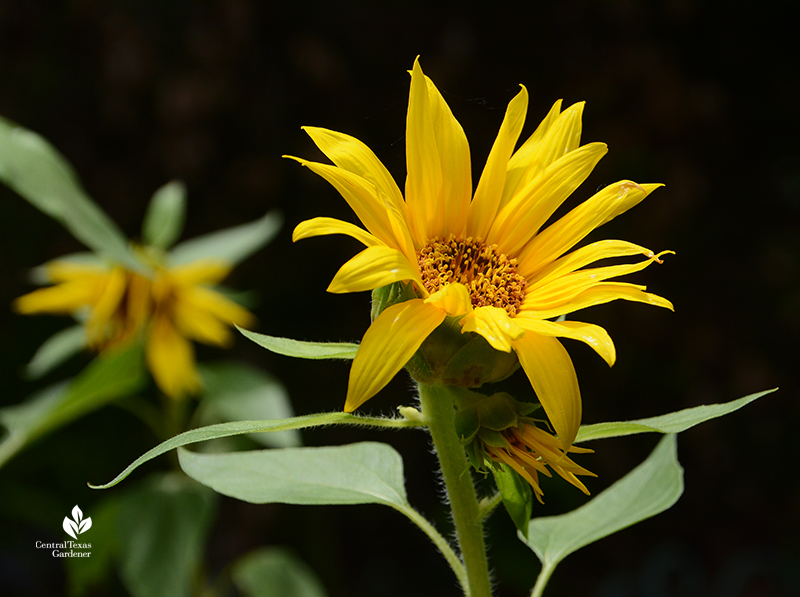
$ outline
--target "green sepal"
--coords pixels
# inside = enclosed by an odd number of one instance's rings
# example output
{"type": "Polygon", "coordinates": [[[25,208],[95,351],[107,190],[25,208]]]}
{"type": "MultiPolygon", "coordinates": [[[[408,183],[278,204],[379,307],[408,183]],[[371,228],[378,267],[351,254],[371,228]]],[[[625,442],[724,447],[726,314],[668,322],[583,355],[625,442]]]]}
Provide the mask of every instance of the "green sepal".
{"type": "Polygon", "coordinates": [[[419,298],[415,294],[411,283],[400,282],[397,282],[372,290],[371,317],[371,321],[375,321],[380,314],[387,308],[393,305],[410,300],[414,298],[419,298]]]}
{"type": "Polygon", "coordinates": [[[504,448],[508,448],[508,443],[501,432],[496,431],[482,427],[478,433],[478,438],[486,444],[493,447],[504,448]]]}
{"type": "Polygon", "coordinates": [[[479,431],[480,425],[477,412],[477,409],[471,408],[457,411],[455,417],[455,428],[461,443],[466,446],[471,443],[479,431]]]}
{"type": "Polygon", "coordinates": [[[533,494],[530,484],[522,478],[508,466],[503,464],[491,467],[495,482],[500,493],[506,510],[520,533],[527,539],[528,529],[532,514],[533,494]]]}
{"type": "Polygon", "coordinates": [[[481,427],[487,428],[494,431],[501,431],[518,424],[518,413],[516,409],[515,400],[509,395],[505,393],[497,393],[487,397],[476,405],[477,414],[481,427]]]}

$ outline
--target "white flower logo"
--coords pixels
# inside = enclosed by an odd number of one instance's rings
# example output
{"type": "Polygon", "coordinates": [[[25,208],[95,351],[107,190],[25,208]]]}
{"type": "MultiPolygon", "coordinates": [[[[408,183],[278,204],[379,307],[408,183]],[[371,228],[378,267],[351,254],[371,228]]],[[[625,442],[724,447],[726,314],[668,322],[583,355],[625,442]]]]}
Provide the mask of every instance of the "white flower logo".
{"type": "Polygon", "coordinates": [[[83,514],[79,507],[76,505],[72,511],[73,520],[65,517],[62,525],[65,532],[73,538],[77,539],[77,535],[87,531],[92,525],[91,517],[83,518],[83,514]]]}

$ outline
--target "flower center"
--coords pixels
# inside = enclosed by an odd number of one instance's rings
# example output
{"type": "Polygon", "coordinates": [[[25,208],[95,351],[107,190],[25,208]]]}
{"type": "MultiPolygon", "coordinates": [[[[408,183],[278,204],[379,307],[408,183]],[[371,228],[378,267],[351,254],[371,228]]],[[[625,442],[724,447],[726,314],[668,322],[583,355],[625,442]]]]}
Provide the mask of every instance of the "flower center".
{"type": "Polygon", "coordinates": [[[497,245],[489,245],[470,237],[461,239],[451,235],[446,239],[436,237],[418,251],[417,255],[423,284],[431,295],[450,283],[460,283],[468,289],[473,307],[492,306],[505,309],[512,317],[518,313],[524,299],[526,281],[517,271],[517,260],[497,251],[497,245]]]}

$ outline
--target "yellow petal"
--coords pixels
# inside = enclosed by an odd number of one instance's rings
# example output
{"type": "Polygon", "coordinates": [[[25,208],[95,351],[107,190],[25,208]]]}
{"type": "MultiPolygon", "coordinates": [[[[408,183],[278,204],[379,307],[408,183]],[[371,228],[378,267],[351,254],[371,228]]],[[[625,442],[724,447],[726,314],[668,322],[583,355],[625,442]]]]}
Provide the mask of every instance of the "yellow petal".
{"type": "Polygon", "coordinates": [[[295,227],[292,238],[293,242],[303,239],[317,236],[335,234],[343,234],[351,237],[361,242],[366,246],[374,246],[382,243],[371,234],[359,227],[353,224],[336,219],[327,217],[317,217],[302,222],[295,227]]]}
{"type": "Polygon", "coordinates": [[[398,248],[408,255],[413,254],[413,243],[406,223],[407,219],[406,206],[399,188],[389,172],[373,152],[360,140],[345,134],[325,129],[313,127],[303,127],[322,152],[338,167],[353,173],[373,185],[376,198],[385,210],[398,248]]]}
{"type": "Polygon", "coordinates": [[[297,161],[325,179],[341,194],[370,233],[383,243],[399,250],[406,252],[412,250],[407,247],[408,243],[403,235],[397,236],[397,231],[406,230],[405,224],[396,220],[386,209],[386,204],[379,196],[373,183],[344,169],[329,165],[287,156],[297,161]]]}
{"type": "Polygon", "coordinates": [[[184,265],[177,266],[170,269],[168,273],[169,278],[176,284],[186,285],[209,284],[213,285],[217,284],[226,278],[232,269],[231,265],[219,260],[209,259],[200,259],[184,265]]]}
{"type": "Polygon", "coordinates": [[[146,361],[156,383],[167,396],[178,399],[197,392],[201,389],[202,383],[196,368],[193,348],[190,342],[179,333],[165,317],[158,317],[152,322],[146,342],[146,361]]]}
{"type": "Polygon", "coordinates": [[[62,283],[55,286],[36,290],[32,292],[17,298],[13,303],[13,307],[16,312],[23,314],[45,313],[66,314],[71,314],[86,306],[94,303],[102,289],[103,283],[95,279],[86,279],[62,283]]]}
{"type": "Polygon", "coordinates": [[[487,243],[500,245],[504,253],[515,256],[535,234],[555,211],[587,178],[597,163],[607,153],[607,146],[602,143],[592,143],[581,147],[565,155],[550,165],[538,176],[520,190],[505,206],[498,215],[488,234],[487,243]]]}
{"type": "Polygon", "coordinates": [[[607,186],[536,236],[524,247],[518,256],[520,274],[527,278],[532,276],[555,260],[581,240],[593,230],[639,203],[661,184],[640,185],[630,181],[622,181],[607,186]]]}
{"type": "Polygon", "coordinates": [[[344,264],[337,273],[328,288],[328,292],[339,293],[356,292],[378,288],[399,281],[414,280],[419,288],[423,287],[417,267],[413,264],[398,250],[381,245],[368,247],[344,264]]]}
{"type": "MultiPolygon", "coordinates": [[[[430,97],[428,79],[423,73],[417,58],[413,64],[407,119],[406,144],[407,175],[405,193],[413,238],[417,246],[421,247],[430,239],[444,232],[452,232],[458,235],[459,230],[446,230],[445,212],[449,207],[446,203],[444,193],[444,180],[442,158],[448,148],[437,146],[438,138],[436,127],[440,123],[435,121],[432,105],[436,100],[430,97]]],[[[456,121],[443,136],[457,137],[452,131],[452,126],[460,127],[456,121]]]]}
{"type": "Polygon", "coordinates": [[[248,310],[216,291],[208,288],[198,287],[179,289],[176,295],[175,302],[177,306],[185,306],[189,309],[199,312],[203,312],[215,318],[227,325],[249,326],[255,323],[255,318],[248,310]]]}
{"type": "Polygon", "coordinates": [[[523,313],[514,320],[526,331],[546,336],[570,338],[584,342],[596,351],[611,367],[614,363],[616,358],[615,345],[605,329],[597,325],[574,321],[555,322],[544,320],[526,318],[523,313]]]}
{"type": "Polygon", "coordinates": [[[474,199],[470,207],[467,234],[472,237],[486,238],[490,227],[497,213],[506,180],[509,161],[525,121],[528,103],[528,94],[525,87],[521,85],[521,90],[508,105],[500,130],[491,150],[476,190],[474,199]]]}
{"type": "Polygon", "coordinates": [[[513,341],[512,345],[526,374],[561,442],[562,447],[566,450],[573,442],[580,426],[581,416],[581,404],[580,393],[574,367],[568,353],[557,339],[532,333],[527,333],[518,339],[513,341]]]}
{"type": "Polygon", "coordinates": [[[630,242],[618,240],[602,240],[580,248],[558,259],[546,268],[527,280],[528,287],[546,284],[550,281],[602,259],[618,257],[626,257],[640,254],[649,257],[654,255],[653,251],[630,242]]]}
{"type": "Polygon", "coordinates": [[[533,163],[536,151],[546,134],[560,116],[562,100],[557,100],[534,132],[511,157],[508,162],[506,179],[503,190],[503,194],[500,204],[501,209],[516,192],[518,188],[522,187],[540,172],[543,167],[539,162],[533,163]]]}
{"type": "Polygon", "coordinates": [[[436,306],[444,311],[448,316],[460,316],[472,311],[472,305],[468,290],[465,286],[459,283],[449,283],[441,289],[428,297],[425,302],[436,306]]]}
{"type": "Polygon", "coordinates": [[[582,127],[581,120],[584,107],[584,101],[574,104],[559,114],[560,101],[553,106],[542,124],[514,155],[509,162],[509,189],[504,193],[503,204],[507,203],[515,194],[526,186],[552,164],[563,156],[579,148],[582,127]]]}
{"type": "Polygon", "coordinates": [[[48,280],[55,283],[81,279],[83,280],[104,278],[109,275],[110,269],[106,267],[70,261],[63,261],[55,260],[48,263],[44,266],[45,275],[48,280]]]}
{"type": "Polygon", "coordinates": [[[413,299],[389,307],[382,312],[369,328],[365,334],[351,368],[346,401],[344,410],[349,413],[357,408],[383,388],[408,361],[427,337],[445,319],[446,313],[434,305],[427,304],[421,299],[413,299]]]}
{"type": "Polygon", "coordinates": [[[556,307],[546,310],[526,311],[524,316],[546,319],[571,313],[578,310],[593,306],[607,303],[616,300],[624,300],[643,303],[661,307],[674,311],[674,307],[671,302],[659,296],[644,291],[645,287],[628,283],[614,282],[605,282],[589,288],[576,296],[568,302],[560,304],[556,307]]]}
{"type": "Polygon", "coordinates": [[[93,307],[89,318],[86,324],[87,336],[90,343],[103,340],[109,332],[108,327],[115,315],[120,311],[119,307],[126,293],[128,275],[122,267],[115,267],[107,278],[105,286],[93,307]]]}
{"type": "Polygon", "coordinates": [[[490,306],[476,308],[462,319],[462,331],[478,333],[485,338],[494,349],[506,352],[510,352],[512,348],[512,341],[521,338],[525,331],[516,321],[509,316],[505,309],[490,306]]]}
{"type": "Polygon", "coordinates": [[[435,207],[435,213],[442,215],[430,222],[428,230],[429,238],[437,236],[445,238],[451,233],[461,237],[465,229],[472,195],[471,165],[469,145],[463,129],[453,115],[449,107],[431,79],[425,76],[432,122],[442,175],[442,194],[439,205],[435,207]]]}
{"type": "Polygon", "coordinates": [[[665,251],[653,256],[649,259],[635,263],[579,270],[561,276],[540,281],[526,289],[526,297],[522,305],[523,310],[546,310],[554,308],[558,305],[569,301],[582,292],[589,288],[609,279],[641,271],[670,251],[665,251]]]}

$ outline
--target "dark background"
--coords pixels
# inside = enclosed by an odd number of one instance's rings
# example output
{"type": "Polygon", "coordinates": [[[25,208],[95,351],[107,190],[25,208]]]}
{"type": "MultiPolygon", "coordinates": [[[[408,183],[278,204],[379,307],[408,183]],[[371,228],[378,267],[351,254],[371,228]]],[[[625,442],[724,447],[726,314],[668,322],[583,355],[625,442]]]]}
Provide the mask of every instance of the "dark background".
{"type": "MultiPolygon", "coordinates": [[[[229,285],[259,291],[259,332],[312,340],[358,341],[369,323],[368,294],[330,296],[323,291],[339,266],[358,249],[356,242],[340,236],[290,243],[292,227],[317,214],[353,220],[344,201],[323,180],[280,155],[320,156],[299,126],[317,125],[352,134],[371,146],[400,182],[404,179],[404,127],[410,68],[417,54],[469,136],[476,181],[508,103],[523,82],[531,95],[525,139],[558,97],[569,103],[586,99],[583,142],[606,141],[611,151],[571,201],[571,207],[607,183],[623,178],[667,184],[636,208],[605,227],[597,237],[619,238],[678,253],[630,279],[675,302],[676,312],[620,302],[592,309],[579,317],[606,326],[618,346],[618,363],[611,370],[585,346],[569,343],[582,386],[585,422],[645,417],[780,386],[780,391],[730,416],[680,435],[679,450],[687,486],[681,501],[669,512],[580,551],[559,566],[547,596],[798,595],[800,489],[794,455],[798,415],[795,343],[800,329],[800,152],[797,148],[798,56],[793,2],[723,3],[682,1],[446,2],[257,2],[253,0],[184,1],[0,0],[0,114],[45,136],[72,161],[90,195],[135,239],[148,199],[157,187],[177,177],[188,185],[190,204],[185,238],[254,219],[271,209],[282,210],[287,222],[278,238],[235,270],[229,285]]],[[[205,567],[212,576],[256,545],[290,545],[318,572],[331,595],[457,595],[453,577],[427,539],[395,512],[383,507],[256,507],[226,499],[208,548],[205,567]]],[[[109,407],[47,438],[18,457],[0,473],[0,484],[30,497],[1,508],[0,585],[23,594],[61,594],[59,563],[30,547],[77,502],[89,516],[98,497],[84,483],[107,481],[156,440],[127,412],[109,407]]],[[[0,189],[0,308],[2,404],[17,403],[39,386],[78,370],[87,360],[67,366],[37,385],[20,379],[20,369],[47,336],[67,324],[64,318],[14,316],[9,302],[30,289],[26,269],[81,247],[66,231],[4,187],[0,189]]],[[[288,386],[297,414],[342,408],[349,368],[343,363],[300,362],[268,353],[240,338],[232,353],[200,349],[201,359],[240,358],[274,373],[288,386]]],[[[386,434],[336,429],[304,433],[308,445],[377,439],[391,442],[405,457],[410,498],[427,516],[445,524],[426,438],[418,431],[386,434]]],[[[503,512],[495,514],[490,531],[491,555],[501,596],[526,595],[539,569],[535,556],[517,540],[503,512]]],[[[643,460],[658,438],[639,437],[603,441],[579,461],[600,475],[587,484],[595,494],[643,460]]],[[[564,483],[545,484],[547,504],[536,513],[557,514],[581,503],[584,497],[564,483]]],[[[383,414],[411,401],[404,373],[363,410],[383,414]]],[[[530,392],[521,373],[516,375],[520,395],[530,392]]],[[[146,470],[170,466],[164,457],[146,470]]]]}

